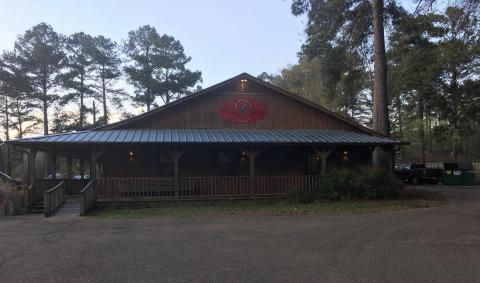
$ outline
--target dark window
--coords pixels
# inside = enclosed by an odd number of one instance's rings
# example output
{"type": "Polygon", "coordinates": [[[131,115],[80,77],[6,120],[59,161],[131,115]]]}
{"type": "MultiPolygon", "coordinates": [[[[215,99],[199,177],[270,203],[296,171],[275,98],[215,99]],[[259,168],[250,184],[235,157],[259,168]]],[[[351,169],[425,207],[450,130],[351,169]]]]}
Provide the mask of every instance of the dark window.
{"type": "Polygon", "coordinates": [[[307,174],[312,175],[314,175],[319,174],[321,168],[320,163],[320,158],[315,154],[310,154],[308,155],[307,164],[307,174]]]}

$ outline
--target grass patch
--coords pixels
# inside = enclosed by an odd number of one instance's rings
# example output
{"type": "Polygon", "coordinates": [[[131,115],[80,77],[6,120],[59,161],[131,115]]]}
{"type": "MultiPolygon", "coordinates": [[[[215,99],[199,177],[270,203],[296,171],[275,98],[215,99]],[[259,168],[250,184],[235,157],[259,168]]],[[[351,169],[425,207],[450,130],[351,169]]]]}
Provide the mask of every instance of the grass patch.
{"type": "Polygon", "coordinates": [[[160,217],[177,217],[200,216],[226,215],[324,215],[374,212],[391,211],[422,207],[427,207],[437,205],[439,201],[429,201],[415,199],[415,200],[357,201],[320,202],[303,204],[293,203],[283,200],[215,201],[199,201],[167,202],[157,203],[151,207],[126,207],[120,208],[112,207],[108,207],[95,210],[92,215],[100,218],[113,219],[136,219],[160,217]]]}

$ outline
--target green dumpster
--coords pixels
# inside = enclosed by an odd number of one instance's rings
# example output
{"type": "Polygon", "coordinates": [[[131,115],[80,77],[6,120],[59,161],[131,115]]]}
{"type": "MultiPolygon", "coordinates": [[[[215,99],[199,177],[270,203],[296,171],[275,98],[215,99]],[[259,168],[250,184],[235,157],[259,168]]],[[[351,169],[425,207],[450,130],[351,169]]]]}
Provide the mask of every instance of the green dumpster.
{"type": "Polygon", "coordinates": [[[457,186],[472,186],[474,182],[474,176],[473,172],[468,171],[454,170],[447,170],[444,172],[443,179],[443,183],[444,185],[457,186]]]}

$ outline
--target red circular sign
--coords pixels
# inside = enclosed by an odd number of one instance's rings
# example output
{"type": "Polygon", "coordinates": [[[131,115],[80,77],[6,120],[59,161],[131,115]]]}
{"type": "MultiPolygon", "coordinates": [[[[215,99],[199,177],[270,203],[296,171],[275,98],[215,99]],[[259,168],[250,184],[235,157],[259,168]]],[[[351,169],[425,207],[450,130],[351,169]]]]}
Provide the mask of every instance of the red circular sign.
{"type": "Polygon", "coordinates": [[[258,100],[253,98],[248,98],[243,97],[239,98],[235,98],[225,101],[220,104],[218,111],[220,116],[225,119],[232,122],[241,123],[251,123],[256,122],[261,120],[265,117],[267,112],[264,103],[258,100]]]}

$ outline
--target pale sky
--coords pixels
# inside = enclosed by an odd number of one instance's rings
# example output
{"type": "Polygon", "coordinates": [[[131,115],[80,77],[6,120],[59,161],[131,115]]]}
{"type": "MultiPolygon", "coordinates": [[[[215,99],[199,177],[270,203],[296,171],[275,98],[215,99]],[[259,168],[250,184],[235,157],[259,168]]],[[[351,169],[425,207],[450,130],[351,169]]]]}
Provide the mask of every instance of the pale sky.
{"type": "Polygon", "coordinates": [[[202,86],[206,87],[243,72],[257,75],[262,72],[278,72],[282,67],[296,63],[304,35],[305,19],[294,17],[290,11],[291,0],[175,0],[148,1],[144,0],[129,1],[123,0],[79,0],[75,1],[45,0],[41,1],[35,0],[0,0],[0,50],[12,49],[17,36],[34,25],[43,22],[50,24],[56,31],[67,35],[79,31],[95,35],[101,34],[119,42],[126,38],[129,31],[145,24],[153,25],[159,33],[173,36],[183,44],[187,55],[192,57],[190,68],[202,71],[203,82],[202,86]]]}

